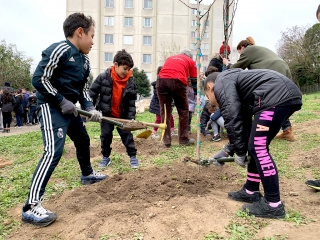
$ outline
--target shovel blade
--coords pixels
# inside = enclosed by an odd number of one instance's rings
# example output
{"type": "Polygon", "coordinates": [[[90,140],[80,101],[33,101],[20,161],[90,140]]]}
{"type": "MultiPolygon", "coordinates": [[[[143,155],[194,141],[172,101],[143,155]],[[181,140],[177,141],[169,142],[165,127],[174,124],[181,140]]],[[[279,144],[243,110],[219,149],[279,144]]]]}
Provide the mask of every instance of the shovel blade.
{"type": "Polygon", "coordinates": [[[138,138],[142,138],[146,139],[150,137],[152,133],[152,131],[151,130],[147,130],[145,131],[140,133],[135,137],[138,138]]]}

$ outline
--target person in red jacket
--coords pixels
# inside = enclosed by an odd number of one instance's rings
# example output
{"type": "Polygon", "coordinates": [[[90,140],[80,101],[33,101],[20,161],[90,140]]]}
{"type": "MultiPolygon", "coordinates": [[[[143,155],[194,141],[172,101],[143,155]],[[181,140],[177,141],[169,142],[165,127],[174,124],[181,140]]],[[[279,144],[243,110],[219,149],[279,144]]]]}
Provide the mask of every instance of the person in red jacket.
{"type": "MultiPolygon", "coordinates": [[[[193,55],[191,50],[183,50],[181,53],[170,57],[166,60],[159,74],[159,78],[156,86],[159,100],[160,104],[160,110],[161,120],[164,121],[164,104],[166,107],[166,112],[171,114],[172,106],[171,104],[173,99],[177,109],[179,117],[179,127],[178,132],[180,145],[188,145],[196,143],[194,139],[189,139],[188,132],[188,123],[189,117],[188,100],[186,92],[188,82],[188,78],[197,78],[197,73],[196,64],[193,60],[193,55]]],[[[166,147],[171,147],[171,139],[170,118],[167,117],[166,123],[167,127],[164,136],[163,141],[166,147]]]]}

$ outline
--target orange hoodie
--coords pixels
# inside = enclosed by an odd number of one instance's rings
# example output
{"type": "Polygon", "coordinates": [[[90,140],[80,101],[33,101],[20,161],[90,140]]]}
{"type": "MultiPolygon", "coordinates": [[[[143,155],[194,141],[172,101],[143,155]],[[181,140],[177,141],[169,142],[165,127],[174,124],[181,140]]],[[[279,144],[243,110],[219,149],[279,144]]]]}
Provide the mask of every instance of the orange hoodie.
{"type": "Polygon", "coordinates": [[[117,74],[113,65],[111,68],[111,75],[113,82],[112,98],[111,115],[115,117],[120,118],[121,116],[121,108],[122,96],[124,88],[125,88],[129,78],[132,76],[132,70],[129,71],[125,78],[121,79],[117,74]]]}

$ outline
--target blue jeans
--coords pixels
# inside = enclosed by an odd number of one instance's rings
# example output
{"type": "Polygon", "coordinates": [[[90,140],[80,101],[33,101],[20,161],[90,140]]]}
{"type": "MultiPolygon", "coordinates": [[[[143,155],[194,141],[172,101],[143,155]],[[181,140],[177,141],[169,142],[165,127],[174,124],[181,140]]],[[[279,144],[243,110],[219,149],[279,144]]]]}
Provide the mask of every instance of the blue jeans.
{"type": "Polygon", "coordinates": [[[216,121],[218,119],[222,116],[219,108],[217,111],[216,111],[212,114],[211,114],[210,118],[212,121],[216,121]]]}
{"type": "Polygon", "coordinates": [[[15,112],[16,117],[16,121],[17,127],[21,127],[22,125],[21,115],[22,114],[18,113],[15,112]]]}
{"type": "Polygon", "coordinates": [[[29,124],[32,124],[35,116],[36,108],[38,107],[34,106],[30,106],[29,110],[30,108],[30,110],[28,118],[29,116],[29,124]]]}
{"type": "Polygon", "coordinates": [[[289,119],[286,119],[281,128],[282,128],[283,131],[285,131],[289,129],[291,125],[291,123],[289,119]]]}

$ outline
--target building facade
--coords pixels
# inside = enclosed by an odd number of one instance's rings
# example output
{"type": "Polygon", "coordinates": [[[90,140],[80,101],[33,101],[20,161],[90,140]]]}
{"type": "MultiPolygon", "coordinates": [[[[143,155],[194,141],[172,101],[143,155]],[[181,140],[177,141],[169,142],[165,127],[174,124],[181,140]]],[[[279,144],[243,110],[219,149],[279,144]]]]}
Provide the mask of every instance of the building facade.
{"type": "MultiPolygon", "coordinates": [[[[195,57],[196,55],[196,49],[195,44],[197,40],[196,27],[197,29],[196,18],[197,11],[186,6],[178,0],[67,0],[67,15],[77,12],[82,12],[93,17],[96,24],[96,29],[93,47],[89,54],[93,76],[95,77],[113,64],[113,58],[118,50],[124,49],[132,55],[134,61],[135,67],[145,71],[150,81],[156,80],[156,71],[158,66],[162,65],[166,57],[179,52],[184,49],[193,49],[195,57]]],[[[223,0],[216,0],[210,11],[208,21],[204,23],[204,16],[201,20],[201,30],[205,23],[207,28],[204,33],[201,48],[202,55],[201,60],[201,71],[205,71],[210,61],[212,54],[218,52],[224,38],[223,25],[223,0]]],[[[200,9],[201,15],[207,11],[209,6],[201,4],[200,9]]],[[[190,4],[188,0],[182,0],[188,5],[196,8],[196,5],[190,4]]],[[[232,35],[229,41],[229,45],[232,46],[232,35]]],[[[233,54],[235,50],[232,50],[231,59],[233,54]]]]}

